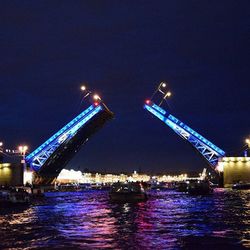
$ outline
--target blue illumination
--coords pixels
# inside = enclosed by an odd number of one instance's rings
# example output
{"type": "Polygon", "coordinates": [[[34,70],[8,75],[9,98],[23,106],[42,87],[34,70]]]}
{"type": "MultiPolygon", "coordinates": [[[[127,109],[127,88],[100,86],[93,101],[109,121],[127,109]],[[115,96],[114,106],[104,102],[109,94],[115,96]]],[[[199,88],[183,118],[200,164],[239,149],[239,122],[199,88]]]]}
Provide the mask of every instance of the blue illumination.
{"type": "Polygon", "coordinates": [[[102,108],[101,105],[96,106],[92,105],[90,107],[85,110],[56,133],[40,146],[26,157],[26,161],[31,164],[34,169],[37,170],[42,166],[38,166],[41,162],[46,161],[53,152],[67,139],[69,139],[73,137],[82,126],[86,123],[94,116],[99,112],[103,109],[102,108]],[[39,159],[39,163],[37,168],[33,165],[34,161],[39,159]]]}
{"type": "Polygon", "coordinates": [[[160,120],[165,121],[165,117],[161,114],[160,114],[152,108],[150,106],[146,105],[145,104],[145,108],[150,112],[160,119],[160,120]]]}
{"type": "Polygon", "coordinates": [[[165,115],[167,112],[157,105],[155,104],[154,104],[151,106],[162,114],[165,115]]]}
{"type": "Polygon", "coordinates": [[[169,114],[167,116],[163,116],[168,113],[152,102],[151,104],[147,105],[144,106],[144,108],[154,115],[166,124],[178,134],[178,135],[187,140],[208,160],[210,164],[214,166],[217,164],[218,158],[224,156],[225,152],[221,149],[205,138],[185,124],[175,117],[173,115],[169,114]]]}
{"type": "Polygon", "coordinates": [[[204,143],[213,149],[217,152],[221,154],[223,157],[225,154],[225,152],[218,147],[213,144],[213,143],[206,139],[198,133],[173,116],[174,115],[169,115],[168,118],[177,124],[185,130],[189,132],[194,136],[199,139],[204,143]]]}

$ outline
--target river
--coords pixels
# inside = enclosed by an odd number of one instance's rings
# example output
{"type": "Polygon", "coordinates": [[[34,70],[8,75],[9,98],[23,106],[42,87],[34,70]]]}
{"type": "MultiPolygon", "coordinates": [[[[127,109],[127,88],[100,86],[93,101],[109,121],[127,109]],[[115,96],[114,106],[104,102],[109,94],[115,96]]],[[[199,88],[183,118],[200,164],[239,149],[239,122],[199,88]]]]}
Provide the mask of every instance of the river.
{"type": "Polygon", "coordinates": [[[192,196],[174,191],[150,191],[148,201],[135,204],[126,203],[118,204],[110,202],[107,191],[58,192],[46,193],[46,197],[41,199],[26,207],[0,207],[0,249],[7,249],[241,249],[250,248],[250,191],[235,191],[228,189],[216,189],[212,195],[206,196],[192,196]]]}

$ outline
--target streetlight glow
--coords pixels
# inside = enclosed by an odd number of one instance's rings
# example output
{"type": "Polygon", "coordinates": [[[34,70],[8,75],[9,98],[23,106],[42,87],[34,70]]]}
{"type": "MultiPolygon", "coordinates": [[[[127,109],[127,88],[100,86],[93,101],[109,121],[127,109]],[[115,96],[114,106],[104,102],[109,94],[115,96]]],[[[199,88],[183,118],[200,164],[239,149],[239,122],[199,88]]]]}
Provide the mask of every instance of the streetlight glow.
{"type": "Polygon", "coordinates": [[[100,100],[101,99],[99,95],[95,94],[94,96],[93,94],[93,99],[96,100],[100,100]]]}
{"type": "Polygon", "coordinates": [[[25,155],[26,151],[28,150],[28,146],[24,145],[22,145],[18,147],[18,151],[19,150],[21,154],[25,155]]]}
{"type": "Polygon", "coordinates": [[[86,86],[82,85],[81,88],[82,91],[85,91],[86,90],[86,86]]]}
{"type": "Polygon", "coordinates": [[[164,88],[166,87],[166,83],[164,82],[160,85],[164,88]]]}
{"type": "Polygon", "coordinates": [[[173,94],[169,91],[169,92],[166,93],[166,96],[169,97],[173,94]]]}
{"type": "Polygon", "coordinates": [[[0,142],[0,147],[4,146],[3,145],[3,142],[0,142]]]}

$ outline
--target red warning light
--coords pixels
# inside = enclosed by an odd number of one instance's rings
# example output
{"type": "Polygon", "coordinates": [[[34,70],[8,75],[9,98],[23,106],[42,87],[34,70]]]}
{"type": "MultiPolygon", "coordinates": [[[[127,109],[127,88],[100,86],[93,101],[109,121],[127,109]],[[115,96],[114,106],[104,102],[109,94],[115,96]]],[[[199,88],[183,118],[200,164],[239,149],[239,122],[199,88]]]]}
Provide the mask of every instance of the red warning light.
{"type": "Polygon", "coordinates": [[[98,106],[99,104],[99,102],[94,102],[94,106],[98,106]]]}
{"type": "Polygon", "coordinates": [[[148,98],[145,102],[148,106],[151,102],[148,98]]]}

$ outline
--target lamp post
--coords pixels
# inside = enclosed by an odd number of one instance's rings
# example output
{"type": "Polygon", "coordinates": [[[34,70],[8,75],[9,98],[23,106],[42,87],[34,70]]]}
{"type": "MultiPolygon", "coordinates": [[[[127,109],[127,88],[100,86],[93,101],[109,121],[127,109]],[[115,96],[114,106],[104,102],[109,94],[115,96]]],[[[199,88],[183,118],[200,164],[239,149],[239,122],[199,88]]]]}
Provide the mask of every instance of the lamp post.
{"type": "Polygon", "coordinates": [[[3,142],[0,142],[0,163],[4,162],[3,161],[3,142]]]}
{"type": "Polygon", "coordinates": [[[159,105],[160,107],[162,103],[162,102],[171,96],[173,94],[168,90],[167,85],[167,83],[165,82],[161,82],[158,86],[157,88],[151,97],[150,100],[152,100],[152,99],[156,94],[157,93],[159,92],[160,93],[164,96],[163,97],[159,105]]]}
{"type": "Polygon", "coordinates": [[[27,150],[28,150],[28,146],[24,145],[22,145],[18,147],[18,150],[20,154],[22,157],[21,163],[23,166],[23,174],[24,172],[23,181],[24,186],[25,184],[25,175],[27,171],[27,167],[25,158],[27,150]]]}
{"type": "Polygon", "coordinates": [[[84,94],[83,99],[82,97],[82,101],[84,99],[91,94],[91,91],[87,89],[88,88],[84,85],[83,84],[80,88],[80,89],[84,94]]]}
{"type": "Polygon", "coordinates": [[[250,146],[250,140],[248,137],[245,141],[245,142],[247,146],[246,150],[245,151],[245,155],[243,156],[247,157],[248,155],[247,151],[249,150],[250,146]]]}

